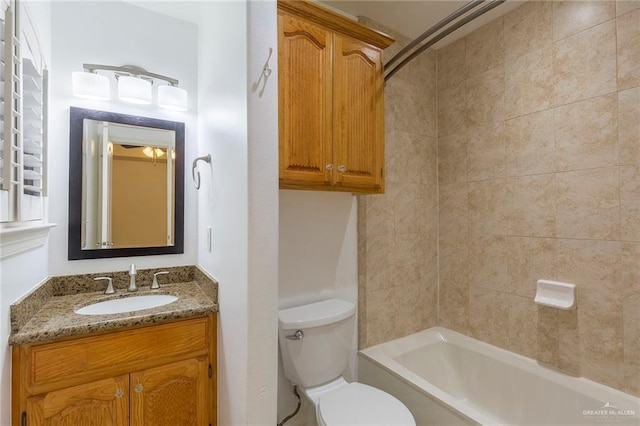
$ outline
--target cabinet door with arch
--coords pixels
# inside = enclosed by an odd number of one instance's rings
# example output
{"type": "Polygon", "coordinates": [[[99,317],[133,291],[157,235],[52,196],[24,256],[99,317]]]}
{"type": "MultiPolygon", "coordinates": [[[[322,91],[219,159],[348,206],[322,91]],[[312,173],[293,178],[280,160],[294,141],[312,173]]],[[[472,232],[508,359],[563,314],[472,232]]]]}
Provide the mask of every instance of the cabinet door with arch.
{"type": "Polygon", "coordinates": [[[298,182],[316,185],[329,185],[331,177],[332,140],[332,67],[332,33],[317,25],[287,14],[278,14],[279,81],[279,144],[280,180],[281,186],[294,185],[298,182]]]}
{"type": "Polygon", "coordinates": [[[384,142],[384,111],[383,98],[384,84],[382,76],[382,51],[364,42],[346,36],[336,35],[334,39],[334,108],[333,112],[334,134],[334,164],[336,168],[333,184],[358,191],[363,190],[368,193],[383,192],[384,142]]]}
{"type": "Polygon", "coordinates": [[[129,375],[124,375],[118,377],[105,379],[55,391],[28,398],[26,412],[29,426],[60,426],[75,425],[98,426],[129,426],[129,375]]]}
{"type": "Polygon", "coordinates": [[[208,357],[199,357],[148,369],[131,374],[131,426],[173,426],[177,425],[186,426],[201,426],[210,424],[209,415],[208,357]]]}

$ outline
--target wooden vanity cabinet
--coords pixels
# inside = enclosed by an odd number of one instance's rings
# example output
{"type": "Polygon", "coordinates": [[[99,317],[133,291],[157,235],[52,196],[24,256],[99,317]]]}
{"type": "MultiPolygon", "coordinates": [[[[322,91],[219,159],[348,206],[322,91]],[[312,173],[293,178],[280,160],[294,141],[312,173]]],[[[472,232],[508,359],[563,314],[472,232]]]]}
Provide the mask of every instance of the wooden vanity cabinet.
{"type": "Polygon", "coordinates": [[[279,146],[280,188],[355,192],[360,193],[384,193],[384,124],[382,51],[393,42],[391,38],[309,2],[279,0],[278,5],[279,93],[279,146]]]}
{"type": "Polygon", "coordinates": [[[216,357],[215,316],[210,316],[86,337],[36,344],[21,345],[13,348],[13,424],[30,426],[95,425],[140,426],[185,425],[204,426],[216,424],[216,390],[215,361],[216,357]]]}

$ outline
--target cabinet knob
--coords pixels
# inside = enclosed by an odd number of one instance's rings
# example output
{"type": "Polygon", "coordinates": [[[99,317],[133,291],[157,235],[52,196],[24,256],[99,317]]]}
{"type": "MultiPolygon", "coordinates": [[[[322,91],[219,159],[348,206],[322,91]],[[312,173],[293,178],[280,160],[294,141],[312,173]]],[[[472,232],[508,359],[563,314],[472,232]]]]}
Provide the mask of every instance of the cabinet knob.
{"type": "Polygon", "coordinates": [[[333,170],[333,164],[327,164],[326,166],[326,170],[331,171],[333,170]]]}
{"type": "Polygon", "coordinates": [[[123,390],[120,388],[118,388],[114,396],[117,398],[121,398],[124,394],[123,390]]]}
{"type": "Polygon", "coordinates": [[[341,172],[345,172],[346,168],[345,165],[341,165],[339,166],[338,167],[338,171],[341,172]]]}
{"type": "Polygon", "coordinates": [[[139,383],[139,384],[136,385],[134,389],[136,393],[141,393],[143,390],[143,385],[139,383]]]}

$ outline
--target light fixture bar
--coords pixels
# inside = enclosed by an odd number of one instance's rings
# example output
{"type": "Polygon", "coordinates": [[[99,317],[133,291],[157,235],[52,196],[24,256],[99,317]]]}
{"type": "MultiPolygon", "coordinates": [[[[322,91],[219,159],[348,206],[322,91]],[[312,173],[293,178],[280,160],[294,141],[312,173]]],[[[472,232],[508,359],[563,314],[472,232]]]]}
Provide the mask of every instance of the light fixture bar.
{"type": "Polygon", "coordinates": [[[142,68],[134,66],[122,66],[120,67],[116,66],[93,64],[83,64],[84,70],[90,72],[94,72],[98,70],[111,71],[115,73],[121,73],[130,75],[135,76],[143,76],[155,79],[163,80],[167,82],[172,86],[176,86],[180,83],[178,80],[170,77],[154,73],[149,72],[142,68]]]}

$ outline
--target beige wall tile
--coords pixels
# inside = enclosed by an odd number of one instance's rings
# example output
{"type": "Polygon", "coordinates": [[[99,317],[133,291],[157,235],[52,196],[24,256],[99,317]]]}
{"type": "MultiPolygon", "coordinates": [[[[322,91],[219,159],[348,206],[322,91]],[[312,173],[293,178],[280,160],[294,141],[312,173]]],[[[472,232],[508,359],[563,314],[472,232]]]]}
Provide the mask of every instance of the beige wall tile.
{"type": "Polygon", "coordinates": [[[434,249],[437,241],[438,229],[438,189],[436,184],[431,184],[422,186],[425,195],[422,198],[423,201],[420,207],[421,214],[419,220],[420,231],[427,239],[426,243],[431,244],[433,241],[434,249]]]}
{"type": "Polygon", "coordinates": [[[393,231],[395,235],[412,233],[416,234],[420,232],[420,223],[422,212],[419,208],[423,205],[426,192],[423,184],[407,183],[397,183],[395,187],[389,190],[389,197],[391,197],[391,204],[394,216],[394,227],[393,231]]]}
{"type": "Polygon", "coordinates": [[[593,97],[610,93],[616,90],[616,51],[615,22],[611,20],[569,37],[554,44],[554,105],[561,105],[593,97]]]}
{"type": "Polygon", "coordinates": [[[367,288],[372,291],[387,288],[391,285],[390,274],[391,263],[389,258],[389,254],[393,246],[392,234],[383,234],[381,235],[372,235],[367,237],[366,246],[366,272],[367,288]]]}
{"type": "Polygon", "coordinates": [[[468,77],[473,77],[493,68],[500,67],[504,64],[503,22],[502,18],[498,18],[474,32],[466,37],[466,68],[468,77]]]}
{"type": "Polygon", "coordinates": [[[512,60],[507,61],[505,76],[505,113],[507,119],[547,109],[553,105],[553,51],[550,47],[534,51],[525,55],[517,57],[512,60]]]}
{"type": "Polygon", "coordinates": [[[476,182],[469,182],[469,231],[475,234],[502,235],[507,234],[508,227],[509,207],[509,200],[507,197],[507,183],[506,179],[495,179],[476,182]]]}
{"type": "Polygon", "coordinates": [[[438,133],[439,137],[443,137],[464,131],[466,127],[465,115],[466,107],[466,84],[463,82],[458,85],[438,90],[438,133]]]}
{"type": "Polygon", "coordinates": [[[560,173],[556,174],[556,185],[558,197],[556,208],[556,233],[557,237],[620,240],[620,205],[618,167],[612,167],[588,170],[560,173]]]}
{"type": "Polygon", "coordinates": [[[538,309],[532,298],[525,298],[518,296],[508,294],[504,296],[507,300],[509,312],[508,325],[509,350],[531,358],[535,358],[538,351],[537,334],[537,319],[538,309]]]}
{"type": "Polygon", "coordinates": [[[595,311],[602,312],[617,313],[621,315],[623,290],[621,265],[622,251],[621,242],[581,240],[558,240],[557,245],[558,256],[557,263],[559,281],[577,284],[577,309],[589,313],[595,311]]]}
{"type": "MultiPolygon", "coordinates": [[[[468,243],[465,241],[454,243],[449,242],[441,245],[439,249],[439,263],[440,281],[448,285],[461,286],[468,286],[470,277],[469,274],[469,254],[468,243]]],[[[442,287],[446,286],[443,283],[442,287]]]]}
{"type": "Polygon", "coordinates": [[[622,316],[619,312],[611,311],[588,311],[578,310],[579,322],[580,350],[581,363],[579,372],[584,377],[615,388],[622,389],[624,382],[623,363],[624,359],[623,344],[623,325],[622,316]]]}
{"type": "Polygon", "coordinates": [[[618,151],[617,124],[618,115],[617,106],[617,97],[615,93],[556,108],[554,112],[554,121],[558,170],[563,171],[610,166],[617,164],[618,151]]]}
{"type": "Polygon", "coordinates": [[[391,266],[391,279],[392,285],[404,289],[410,286],[419,284],[421,281],[421,264],[424,262],[426,253],[423,238],[420,234],[396,234],[393,247],[389,255],[391,266]]]}
{"type": "Polygon", "coordinates": [[[640,321],[635,319],[626,318],[623,323],[624,331],[623,340],[624,338],[624,380],[625,384],[624,388],[627,392],[640,397],[640,321]]]}
{"type": "Polygon", "coordinates": [[[441,184],[447,184],[463,182],[467,182],[467,138],[465,132],[461,132],[444,138],[439,138],[438,145],[438,179],[441,184]]]}
{"type": "Polygon", "coordinates": [[[362,212],[365,216],[365,229],[363,233],[368,238],[375,235],[385,235],[393,231],[393,211],[391,208],[390,197],[383,195],[372,195],[374,196],[360,197],[362,198],[366,198],[366,202],[358,206],[358,213],[362,212]]]}
{"type": "Polygon", "coordinates": [[[618,127],[619,155],[618,164],[624,165],[629,164],[636,164],[640,163],[640,120],[637,118],[640,117],[640,87],[618,92],[618,127]]]}
{"type": "Polygon", "coordinates": [[[560,40],[601,23],[611,19],[615,17],[615,3],[611,1],[553,1],[553,32],[554,40],[560,40]]]}
{"type": "Polygon", "coordinates": [[[486,123],[496,122],[504,120],[504,67],[494,68],[468,80],[466,86],[466,121],[468,127],[477,126],[486,123]]]}
{"type": "Polygon", "coordinates": [[[436,128],[436,124],[435,117],[430,112],[434,109],[429,103],[433,100],[422,94],[421,86],[401,80],[394,81],[393,79],[388,83],[394,88],[392,91],[394,100],[391,104],[394,126],[397,129],[406,130],[411,129],[411,133],[422,135],[431,136],[435,136],[436,128]]]}
{"type": "Polygon", "coordinates": [[[640,9],[640,0],[616,0],[616,13],[618,16],[628,12],[636,9],[640,9]]]}
{"type": "Polygon", "coordinates": [[[631,241],[640,241],[640,164],[633,166],[625,166],[620,168],[620,186],[621,230],[622,240],[631,241]]]}
{"type": "Polygon", "coordinates": [[[559,355],[558,363],[557,367],[566,372],[577,376],[581,375],[581,369],[582,359],[578,315],[578,310],[573,310],[569,311],[558,311],[558,333],[559,355]]]}
{"type": "Polygon", "coordinates": [[[623,316],[626,318],[632,318],[640,320],[640,243],[632,242],[622,242],[622,268],[623,302],[623,316]]]}
{"type": "Polygon", "coordinates": [[[505,121],[505,140],[507,167],[507,176],[519,176],[554,172],[557,170],[556,163],[556,153],[553,124],[553,110],[548,110],[505,121]]]}
{"type": "Polygon", "coordinates": [[[509,337],[508,325],[509,315],[509,302],[507,294],[495,291],[477,287],[469,287],[469,327],[471,336],[478,339],[493,345],[504,348],[508,347],[509,337]]]}
{"type": "Polygon", "coordinates": [[[506,184],[506,179],[496,179],[492,180],[473,182],[469,182],[469,224],[471,232],[477,234],[500,235],[505,235],[508,229],[509,201],[507,197],[506,184]]]}
{"type": "Polygon", "coordinates": [[[466,58],[465,48],[466,38],[462,38],[444,47],[437,51],[437,84],[438,88],[445,88],[453,85],[457,85],[462,82],[467,78],[465,62],[466,58]]]}
{"type": "Polygon", "coordinates": [[[436,185],[438,177],[437,152],[438,147],[437,144],[437,137],[428,136],[423,138],[419,143],[418,151],[418,155],[425,159],[419,171],[419,182],[423,184],[436,185]]]}
{"type": "Polygon", "coordinates": [[[555,174],[545,174],[510,178],[507,181],[507,198],[512,205],[509,211],[508,224],[509,234],[521,236],[554,237],[556,233],[556,205],[555,174]]]}
{"type": "Polygon", "coordinates": [[[507,237],[508,251],[506,258],[508,273],[508,292],[515,295],[531,299],[535,297],[537,281],[540,279],[557,280],[557,251],[555,239],[524,237],[507,237]]]}
{"type": "Polygon", "coordinates": [[[545,1],[529,1],[511,12],[504,16],[504,35],[505,61],[508,63],[518,57],[540,49],[550,49],[552,45],[552,3],[545,1]]]}
{"type": "Polygon", "coordinates": [[[636,10],[626,13],[618,17],[617,22],[617,48],[618,82],[618,90],[640,86],[640,8],[636,10]]]}
{"type": "Polygon", "coordinates": [[[488,123],[483,125],[470,127],[468,133],[468,146],[467,150],[468,160],[468,180],[473,181],[500,178],[498,177],[506,177],[506,164],[504,122],[498,122],[496,123],[488,123]]]}
{"type": "Polygon", "coordinates": [[[559,340],[558,313],[558,309],[542,306],[537,306],[537,341],[537,350],[536,359],[541,362],[555,366],[559,366],[559,340]]]}
{"type": "Polygon", "coordinates": [[[440,248],[447,243],[454,243],[465,242],[468,240],[469,228],[469,215],[467,182],[456,184],[440,185],[439,190],[439,231],[441,243],[440,248]]]}
{"type": "Polygon", "coordinates": [[[461,333],[469,334],[469,287],[466,285],[457,285],[441,278],[440,281],[439,304],[439,314],[438,323],[439,325],[461,333]]]}
{"type": "Polygon", "coordinates": [[[506,292],[508,284],[508,272],[506,259],[508,255],[508,244],[507,237],[501,236],[475,235],[471,237],[469,245],[469,282],[471,287],[479,287],[506,292]]]}
{"type": "Polygon", "coordinates": [[[435,175],[435,162],[429,155],[429,150],[432,140],[427,136],[396,130],[392,141],[388,145],[386,156],[386,182],[418,183],[422,182],[427,174],[435,175]]]}

